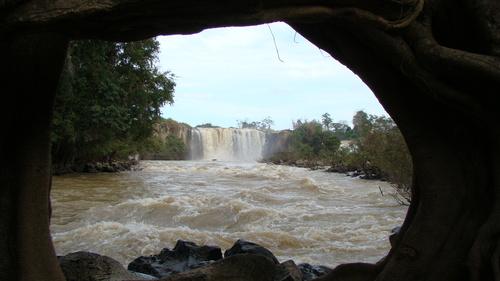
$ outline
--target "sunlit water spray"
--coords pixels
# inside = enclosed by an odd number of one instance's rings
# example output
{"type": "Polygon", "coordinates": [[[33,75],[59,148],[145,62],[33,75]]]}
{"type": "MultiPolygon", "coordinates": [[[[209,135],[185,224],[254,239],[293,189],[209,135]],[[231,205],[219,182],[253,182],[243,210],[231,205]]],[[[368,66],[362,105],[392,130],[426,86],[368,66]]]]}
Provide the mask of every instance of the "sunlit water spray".
{"type": "Polygon", "coordinates": [[[82,250],[95,252],[113,257],[125,265],[137,256],[155,254],[165,247],[173,247],[177,239],[189,240],[201,244],[210,244],[228,248],[239,238],[256,242],[270,249],[280,260],[293,259],[297,262],[307,262],[332,266],[340,263],[356,261],[375,262],[384,256],[389,248],[388,236],[391,229],[401,224],[406,209],[395,203],[390,196],[382,196],[379,187],[386,193],[391,193],[391,188],[387,183],[354,179],[343,175],[292,167],[252,163],[209,161],[145,161],[140,164],[142,170],[113,174],[88,174],[54,177],[52,194],[53,214],[51,229],[57,253],[62,254],[82,250]]]}

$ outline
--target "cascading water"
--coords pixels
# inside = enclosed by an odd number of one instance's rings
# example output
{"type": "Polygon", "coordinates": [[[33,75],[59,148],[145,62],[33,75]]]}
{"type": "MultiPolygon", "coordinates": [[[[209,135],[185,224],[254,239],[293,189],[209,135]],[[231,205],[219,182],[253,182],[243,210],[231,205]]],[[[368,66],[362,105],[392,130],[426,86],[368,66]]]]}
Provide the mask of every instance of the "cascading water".
{"type": "Polygon", "coordinates": [[[191,159],[195,160],[202,159],[209,160],[213,159],[229,161],[254,161],[262,158],[262,153],[265,142],[265,134],[261,131],[254,129],[215,128],[193,128],[191,131],[190,150],[191,159]]]}
{"type": "Polygon", "coordinates": [[[196,159],[203,159],[203,150],[202,139],[201,134],[199,129],[191,129],[190,134],[190,139],[186,140],[189,144],[189,159],[195,160],[196,159]]]}

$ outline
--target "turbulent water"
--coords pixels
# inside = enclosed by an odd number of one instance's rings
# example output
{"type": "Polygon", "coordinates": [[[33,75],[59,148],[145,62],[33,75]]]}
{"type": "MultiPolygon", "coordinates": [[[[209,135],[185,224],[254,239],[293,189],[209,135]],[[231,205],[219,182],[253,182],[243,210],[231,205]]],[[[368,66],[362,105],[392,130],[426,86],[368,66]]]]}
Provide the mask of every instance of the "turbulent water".
{"type": "Polygon", "coordinates": [[[391,229],[401,224],[405,211],[403,207],[397,205],[389,195],[382,196],[379,187],[388,195],[392,190],[387,183],[354,179],[343,175],[292,167],[262,164],[210,161],[145,161],[140,164],[143,170],[112,174],[87,174],[54,177],[52,193],[53,215],[51,228],[57,253],[62,254],[82,250],[95,252],[110,256],[126,264],[137,256],[155,254],[165,247],[173,247],[177,239],[189,240],[201,244],[210,244],[228,248],[240,237],[268,247],[280,260],[293,259],[297,262],[307,262],[332,266],[344,262],[361,261],[374,262],[383,257],[389,248],[388,236],[391,229]]]}
{"type": "Polygon", "coordinates": [[[201,159],[210,160],[215,159],[220,160],[231,161],[235,160],[242,161],[254,161],[262,158],[262,152],[265,142],[265,134],[261,131],[254,129],[217,128],[194,128],[191,130],[190,149],[191,159],[201,159]]]}

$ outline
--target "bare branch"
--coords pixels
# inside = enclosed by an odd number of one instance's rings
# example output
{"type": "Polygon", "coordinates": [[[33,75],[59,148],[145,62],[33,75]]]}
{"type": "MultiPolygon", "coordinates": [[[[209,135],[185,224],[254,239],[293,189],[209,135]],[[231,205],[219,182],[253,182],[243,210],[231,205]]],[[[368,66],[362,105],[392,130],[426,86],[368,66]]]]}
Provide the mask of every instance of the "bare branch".
{"type": "Polygon", "coordinates": [[[273,40],[274,46],[276,51],[277,57],[280,62],[285,62],[281,59],[280,55],[277,45],[275,37],[273,32],[270,26],[269,25],[268,23],[267,26],[269,30],[273,40]]]}
{"type": "Polygon", "coordinates": [[[390,194],[399,205],[406,206],[410,206],[411,202],[411,192],[409,187],[398,185],[392,185],[394,192],[390,194]]]}

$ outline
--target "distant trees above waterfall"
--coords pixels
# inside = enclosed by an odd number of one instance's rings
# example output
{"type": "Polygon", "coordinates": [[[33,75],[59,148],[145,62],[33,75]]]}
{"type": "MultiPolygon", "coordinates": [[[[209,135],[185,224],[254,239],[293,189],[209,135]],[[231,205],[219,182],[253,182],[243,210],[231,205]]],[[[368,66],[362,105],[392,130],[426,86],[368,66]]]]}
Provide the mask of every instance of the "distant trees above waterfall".
{"type": "Polygon", "coordinates": [[[270,131],[273,125],[274,125],[274,121],[269,116],[260,121],[251,121],[245,120],[241,121],[239,120],[237,121],[238,125],[239,128],[244,129],[248,128],[251,129],[255,129],[265,131],[270,131]]]}
{"type": "Polygon", "coordinates": [[[202,124],[195,126],[197,128],[221,128],[218,126],[214,125],[210,123],[206,123],[202,124]]]}
{"type": "Polygon", "coordinates": [[[116,43],[92,40],[76,41],[71,43],[56,97],[52,141],[53,162],[57,166],[70,166],[78,162],[101,161],[124,157],[147,149],[155,143],[150,140],[153,129],[153,125],[160,117],[160,109],[164,104],[173,103],[173,94],[175,85],[173,73],[161,72],[156,65],[158,59],[159,43],[155,38],[147,40],[127,43],[116,43]]]}

